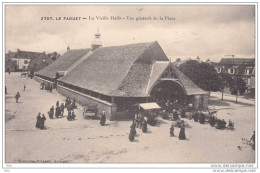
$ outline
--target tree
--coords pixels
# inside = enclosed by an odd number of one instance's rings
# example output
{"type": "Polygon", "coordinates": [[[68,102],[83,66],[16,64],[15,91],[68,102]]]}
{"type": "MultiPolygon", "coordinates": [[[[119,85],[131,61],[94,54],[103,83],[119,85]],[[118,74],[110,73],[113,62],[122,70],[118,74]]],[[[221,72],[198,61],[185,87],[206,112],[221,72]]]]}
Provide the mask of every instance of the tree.
{"type": "Polygon", "coordinates": [[[222,93],[222,99],[223,101],[223,97],[224,89],[226,88],[230,88],[231,83],[232,79],[232,76],[230,74],[224,73],[220,73],[219,76],[220,90],[222,93]]]}
{"type": "Polygon", "coordinates": [[[195,60],[189,60],[179,66],[179,70],[192,80],[194,83],[202,89],[208,91],[219,91],[220,87],[220,83],[218,75],[213,65],[212,65],[208,63],[201,62],[201,63],[195,60]]]}
{"type": "Polygon", "coordinates": [[[244,94],[246,89],[246,84],[244,80],[241,77],[235,76],[234,77],[231,81],[230,84],[230,90],[231,94],[236,94],[236,102],[237,104],[237,99],[239,94],[244,94]]]}

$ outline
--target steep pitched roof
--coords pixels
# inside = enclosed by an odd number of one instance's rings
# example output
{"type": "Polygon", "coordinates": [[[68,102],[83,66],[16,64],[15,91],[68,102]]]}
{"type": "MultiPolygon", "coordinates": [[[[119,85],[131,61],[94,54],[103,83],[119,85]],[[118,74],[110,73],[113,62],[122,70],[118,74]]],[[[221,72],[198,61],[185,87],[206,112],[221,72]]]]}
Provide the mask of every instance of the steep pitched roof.
{"type": "Polygon", "coordinates": [[[152,65],[154,61],[158,60],[165,61],[169,60],[157,42],[152,42],[148,43],[143,43],[120,46],[105,47],[101,47],[94,51],[89,57],[85,59],[75,68],[58,80],[60,81],[78,86],[87,89],[106,95],[114,96],[135,97],[144,97],[148,96],[146,90],[148,83],[152,65]]]}
{"type": "Polygon", "coordinates": [[[168,61],[157,61],[153,64],[152,71],[150,77],[149,85],[148,86],[147,91],[151,91],[150,90],[155,83],[159,78],[165,69],[166,69],[170,62],[168,61]]]}
{"type": "Polygon", "coordinates": [[[66,71],[72,64],[76,62],[91,50],[89,49],[79,49],[75,50],[71,50],[67,52],[62,56],[52,63],[38,72],[36,73],[47,77],[54,78],[57,72],[60,71],[66,71]]]}

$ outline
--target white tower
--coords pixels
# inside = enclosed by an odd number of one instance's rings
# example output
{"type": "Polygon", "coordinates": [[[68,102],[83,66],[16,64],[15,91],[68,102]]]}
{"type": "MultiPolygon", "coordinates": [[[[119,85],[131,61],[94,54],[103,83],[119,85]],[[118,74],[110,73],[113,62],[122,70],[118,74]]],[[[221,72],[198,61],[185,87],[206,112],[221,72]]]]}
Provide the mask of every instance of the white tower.
{"type": "Polygon", "coordinates": [[[98,27],[97,32],[94,36],[95,36],[95,39],[93,40],[92,41],[91,47],[92,51],[93,51],[102,46],[102,43],[100,39],[101,35],[99,32],[99,28],[98,27]]]}

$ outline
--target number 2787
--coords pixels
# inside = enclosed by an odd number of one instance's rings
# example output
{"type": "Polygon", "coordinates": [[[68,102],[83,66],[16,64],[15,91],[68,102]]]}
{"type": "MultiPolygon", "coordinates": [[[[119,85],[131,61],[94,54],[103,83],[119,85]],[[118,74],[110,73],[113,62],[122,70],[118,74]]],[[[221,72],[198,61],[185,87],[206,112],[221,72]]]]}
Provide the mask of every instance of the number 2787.
{"type": "Polygon", "coordinates": [[[41,20],[53,20],[53,18],[51,17],[41,17],[41,20]]]}

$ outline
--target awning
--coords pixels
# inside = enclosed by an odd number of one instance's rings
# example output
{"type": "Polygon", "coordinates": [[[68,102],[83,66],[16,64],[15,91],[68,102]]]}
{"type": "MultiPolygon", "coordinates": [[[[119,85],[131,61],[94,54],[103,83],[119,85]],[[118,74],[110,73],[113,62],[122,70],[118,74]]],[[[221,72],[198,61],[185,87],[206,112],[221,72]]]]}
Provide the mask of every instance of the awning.
{"type": "Polygon", "coordinates": [[[150,102],[152,103],[143,103],[139,104],[142,108],[146,110],[155,109],[160,109],[161,107],[156,103],[154,102],[150,102]]]}

